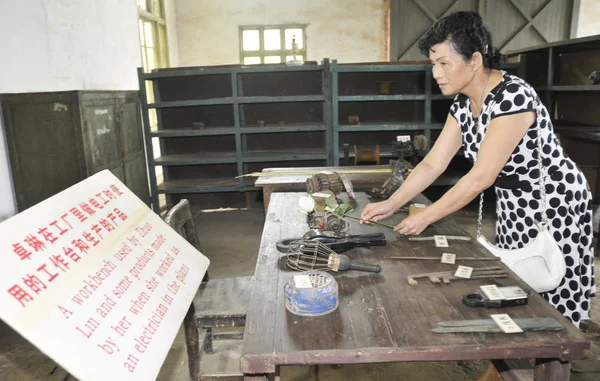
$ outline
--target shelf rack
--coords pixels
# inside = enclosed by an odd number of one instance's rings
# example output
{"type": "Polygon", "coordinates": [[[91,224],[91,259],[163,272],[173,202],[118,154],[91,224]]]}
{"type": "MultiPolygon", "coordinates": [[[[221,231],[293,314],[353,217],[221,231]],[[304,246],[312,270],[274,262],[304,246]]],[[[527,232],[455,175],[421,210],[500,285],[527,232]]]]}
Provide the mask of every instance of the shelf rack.
{"type": "MultiPolygon", "coordinates": [[[[431,65],[424,63],[415,64],[389,63],[338,64],[337,60],[324,59],[321,64],[244,66],[236,65],[207,67],[160,69],[148,73],[138,70],[152,202],[155,211],[159,211],[159,194],[166,194],[168,204],[172,195],[207,193],[258,191],[252,179],[235,177],[249,172],[260,171],[261,167],[286,166],[339,166],[344,139],[353,144],[371,141],[380,144],[382,158],[392,158],[391,144],[397,135],[422,133],[433,143],[444,124],[453,97],[442,96],[432,78],[431,65]],[[394,91],[381,95],[377,81],[391,80],[396,82],[394,91]],[[352,112],[361,113],[361,124],[350,124],[345,119],[352,112]],[[270,139],[259,139],[266,134],[278,136],[275,143],[286,147],[275,146],[265,147],[270,139]],[[153,139],[158,139],[163,156],[154,158],[153,139]],[[162,167],[164,180],[157,182],[156,167],[162,167]],[[150,114],[155,111],[155,127],[151,128],[150,114]],[[199,120],[207,120],[205,125],[191,127],[199,120]],[[207,168],[206,173],[200,173],[199,168],[207,168]],[[266,124],[258,119],[270,119],[266,124]]],[[[450,173],[434,185],[453,185],[460,177],[460,173],[450,173]]],[[[517,69],[519,64],[507,64],[505,69],[517,69]]]]}
{"type": "MultiPolygon", "coordinates": [[[[339,165],[340,157],[340,134],[358,132],[381,132],[385,131],[402,133],[404,131],[423,131],[428,141],[431,141],[431,130],[439,130],[443,127],[443,123],[432,123],[432,83],[431,66],[426,64],[406,65],[395,63],[351,64],[338,64],[337,60],[332,60],[331,66],[332,92],[333,147],[334,165],[339,165]],[[415,104],[423,103],[421,118],[419,122],[398,120],[394,121],[373,121],[373,112],[367,109],[363,109],[364,114],[368,114],[370,120],[356,124],[342,123],[342,119],[349,119],[345,112],[340,112],[340,106],[347,102],[368,102],[377,106],[385,102],[401,102],[415,104]],[[367,82],[384,81],[390,79],[407,79],[415,85],[410,93],[386,94],[375,94],[372,87],[367,84],[360,83],[366,80],[367,82]],[[357,78],[358,85],[363,87],[362,94],[358,94],[348,86],[344,86],[345,82],[349,82],[357,78]],[[415,78],[397,76],[397,72],[408,74],[415,78]],[[345,118],[340,117],[343,113],[345,118]]],[[[391,157],[391,152],[384,148],[381,153],[381,157],[391,157]]],[[[440,94],[436,94],[437,99],[446,99],[440,94]]]]}
{"type": "Polygon", "coordinates": [[[600,101],[600,84],[590,84],[588,78],[592,71],[600,71],[600,35],[592,36],[562,41],[511,51],[506,55],[520,59],[520,75],[535,88],[550,114],[555,131],[559,136],[566,153],[573,159],[586,175],[596,203],[600,202],[600,151],[597,146],[600,141],[600,111],[596,106],[600,101]]]}
{"type": "MultiPolygon", "coordinates": [[[[259,191],[254,186],[254,180],[246,178],[234,179],[239,175],[247,173],[249,164],[265,162],[316,161],[324,165],[330,165],[334,162],[328,148],[331,144],[331,101],[329,60],[325,59],[322,64],[243,66],[238,65],[210,67],[160,69],[148,73],[138,70],[152,202],[155,212],[160,213],[159,194],[173,195],[178,194],[259,191]],[[313,72],[320,76],[320,90],[314,94],[270,95],[244,95],[244,76],[261,73],[290,73],[299,74],[313,72]],[[320,120],[309,123],[285,123],[278,125],[250,126],[246,122],[245,106],[261,104],[300,104],[309,102],[322,105],[320,120]],[[203,126],[194,130],[165,120],[165,112],[208,106],[223,106],[228,107],[232,126],[203,126]],[[248,137],[260,134],[279,134],[283,133],[320,133],[325,135],[324,142],[321,147],[282,149],[248,149],[248,137]],[[167,139],[202,139],[207,137],[234,138],[230,150],[172,153],[172,148],[166,144],[167,139]],[[171,178],[169,171],[172,167],[219,165],[236,165],[235,172],[216,177],[192,178],[171,178]],[[198,77],[220,78],[214,88],[219,95],[229,92],[228,96],[204,97],[202,93],[188,90],[194,84],[187,84],[198,77]],[[164,85],[174,79],[185,93],[192,93],[189,99],[165,99],[164,85]],[[159,138],[162,155],[155,158],[152,138],[159,138]],[[159,166],[163,168],[164,181],[158,183],[155,169],[159,166]],[[156,128],[151,128],[150,111],[156,109],[156,128]],[[154,99],[152,103],[148,102],[149,90],[154,99]],[[225,91],[224,86],[230,87],[225,91]]],[[[172,96],[178,91],[171,91],[172,96]]]]}

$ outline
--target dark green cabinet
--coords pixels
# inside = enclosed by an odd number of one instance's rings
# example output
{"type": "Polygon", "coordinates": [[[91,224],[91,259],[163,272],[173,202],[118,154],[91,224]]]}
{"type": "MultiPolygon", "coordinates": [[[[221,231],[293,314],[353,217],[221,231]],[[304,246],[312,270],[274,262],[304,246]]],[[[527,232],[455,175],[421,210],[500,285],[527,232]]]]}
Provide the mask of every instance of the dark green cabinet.
{"type": "Polygon", "coordinates": [[[15,94],[0,94],[4,126],[10,161],[11,172],[19,211],[26,209],[102,170],[109,169],[135,193],[144,203],[149,203],[149,191],[147,178],[138,91],[69,91],[58,92],[15,94]]]}

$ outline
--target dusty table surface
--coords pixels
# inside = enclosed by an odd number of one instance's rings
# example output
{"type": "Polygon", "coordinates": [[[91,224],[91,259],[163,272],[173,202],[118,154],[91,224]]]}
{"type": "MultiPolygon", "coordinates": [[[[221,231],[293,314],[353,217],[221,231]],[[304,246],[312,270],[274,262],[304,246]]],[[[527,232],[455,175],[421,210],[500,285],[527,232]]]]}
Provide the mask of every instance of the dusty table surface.
{"type": "MultiPolygon", "coordinates": [[[[381,247],[353,249],[345,253],[349,258],[382,265],[383,271],[377,274],[352,271],[333,273],[339,287],[339,307],[332,313],[318,317],[304,317],[291,314],[285,309],[284,284],[296,273],[286,268],[275,245],[278,240],[302,236],[308,229],[305,216],[298,211],[298,199],[303,193],[282,193],[274,193],[266,218],[253,282],[244,335],[244,345],[241,367],[247,379],[263,379],[264,375],[275,372],[277,365],[340,364],[406,361],[443,361],[526,358],[544,359],[536,369],[536,379],[542,379],[543,372],[560,370],[567,361],[586,357],[591,343],[556,310],[536,293],[530,295],[528,305],[498,309],[471,308],[460,301],[463,294],[475,291],[481,285],[493,283],[487,279],[453,281],[449,284],[434,284],[425,279],[413,286],[408,284],[406,276],[420,273],[454,270],[460,264],[475,267],[495,265],[506,268],[501,262],[478,261],[462,262],[452,265],[426,260],[395,260],[391,256],[440,256],[446,252],[468,257],[492,257],[476,242],[449,241],[449,248],[437,248],[433,241],[411,241],[385,227],[361,225],[353,221],[348,232],[355,234],[385,232],[388,245],[381,247]],[[435,334],[430,331],[440,321],[487,319],[493,313],[507,313],[513,318],[536,318],[553,317],[566,327],[561,332],[528,332],[520,334],[485,333],[435,334]]],[[[446,235],[463,236],[469,235],[451,219],[447,218],[429,227],[420,236],[446,235]]],[[[507,268],[510,278],[501,280],[506,284],[529,287],[507,268]]],[[[355,215],[370,201],[364,193],[358,193],[355,215]]],[[[399,212],[385,222],[394,225],[407,215],[399,212]]],[[[429,203],[425,197],[419,196],[413,202],[429,203]]],[[[568,372],[556,379],[568,379],[568,372]]]]}

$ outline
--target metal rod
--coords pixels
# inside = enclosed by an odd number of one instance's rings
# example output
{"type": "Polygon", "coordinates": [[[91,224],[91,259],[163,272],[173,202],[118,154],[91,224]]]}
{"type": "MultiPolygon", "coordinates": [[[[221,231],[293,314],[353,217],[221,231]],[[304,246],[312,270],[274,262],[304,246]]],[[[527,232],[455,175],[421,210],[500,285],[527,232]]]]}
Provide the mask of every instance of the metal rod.
{"type": "MultiPolygon", "coordinates": [[[[391,258],[389,259],[410,260],[435,260],[440,261],[442,257],[415,257],[397,256],[393,256],[388,258],[391,258]]],[[[495,258],[491,258],[485,257],[487,258],[465,257],[456,257],[455,260],[458,261],[498,261],[501,259],[497,257],[495,258]]]]}
{"type": "MultiPolygon", "coordinates": [[[[462,236],[445,236],[447,240],[471,241],[472,241],[472,237],[462,236]]],[[[428,237],[410,237],[409,240],[412,241],[426,241],[430,240],[433,241],[436,239],[432,236],[428,237]]]]}
{"type": "MultiPolygon", "coordinates": [[[[362,220],[364,221],[378,225],[379,225],[393,229],[395,228],[395,226],[387,224],[372,220],[362,220]]],[[[346,214],[342,216],[361,221],[361,218],[352,216],[346,214]]]]}

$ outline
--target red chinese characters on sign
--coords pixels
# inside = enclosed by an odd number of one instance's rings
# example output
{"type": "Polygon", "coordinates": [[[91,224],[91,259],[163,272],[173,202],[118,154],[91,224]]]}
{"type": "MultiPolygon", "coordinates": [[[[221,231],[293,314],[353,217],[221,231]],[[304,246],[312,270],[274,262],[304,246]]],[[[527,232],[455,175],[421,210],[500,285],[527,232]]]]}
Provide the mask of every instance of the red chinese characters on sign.
{"type": "Polygon", "coordinates": [[[19,286],[20,285],[15,284],[15,285],[11,287],[8,291],[16,300],[20,302],[23,307],[25,307],[26,303],[33,301],[33,297],[19,286]]]}
{"type": "MultiPolygon", "coordinates": [[[[91,225],[91,231],[84,231],[80,237],[71,240],[72,247],[68,246],[62,247],[62,252],[52,254],[35,270],[35,274],[28,274],[22,278],[22,284],[15,284],[6,291],[23,307],[34,300],[34,296],[47,289],[49,283],[53,282],[62,273],[66,273],[72,265],[76,263],[94,247],[109,236],[128,217],[116,207],[112,211],[106,210],[104,215],[91,225]]],[[[101,211],[108,204],[123,194],[116,185],[112,184],[94,196],[89,197],[88,202],[82,202],[69,209],[69,213],[65,213],[45,226],[38,228],[37,233],[28,234],[20,241],[12,243],[13,251],[21,260],[31,260],[32,256],[51,249],[54,244],[65,234],[101,211]]]]}
{"type": "Polygon", "coordinates": [[[35,236],[32,233],[24,238],[25,243],[27,243],[29,247],[31,247],[35,252],[42,251],[46,248],[46,245],[35,236]]]}
{"type": "Polygon", "coordinates": [[[47,229],[47,227],[43,227],[45,228],[41,228],[38,230],[38,234],[42,236],[46,242],[53,243],[59,238],[55,237],[53,232],[47,229]]]}
{"type": "Polygon", "coordinates": [[[35,275],[29,274],[27,274],[23,279],[24,284],[31,290],[37,294],[39,294],[42,290],[47,288],[44,282],[41,281],[40,278],[35,275]]]}
{"type": "Polygon", "coordinates": [[[21,260],[22,260],[26,259],[31,260],[31,252],[21,245],[22,244],[18,242],[13,244],[12,243],[13,248],[13,252],[18,255],[21,260]]]}

